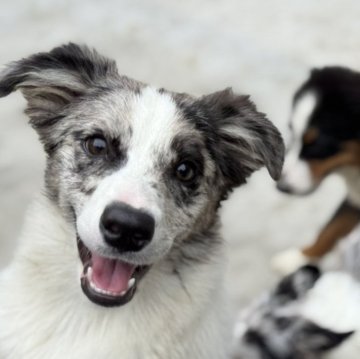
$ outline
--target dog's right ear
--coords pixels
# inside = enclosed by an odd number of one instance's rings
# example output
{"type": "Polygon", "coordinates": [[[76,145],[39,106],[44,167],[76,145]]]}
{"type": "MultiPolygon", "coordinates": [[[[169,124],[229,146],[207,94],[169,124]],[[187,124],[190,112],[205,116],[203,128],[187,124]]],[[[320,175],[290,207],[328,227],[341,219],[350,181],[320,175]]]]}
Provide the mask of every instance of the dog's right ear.
{"type": "Polygon", "coordinates": [[[114,61],[112,61],[98,54],[95,50],[91,50],[85,46],[81,46],[72,43],[58,47],[49,52],[36,54],[18,61],[9,64],[7,68],[0,74],[0,97],[3,97],[18,89],[22,92],[27,101],[27,107],[26,112],[30,118],[30,122],[35,128],[41,128],[54,121],[62,109],[76,98],[85,94],[91,87],[103,85],[109,75],[114,76],[118,76],[117,69],[114,61]]]}
{"type": "Polygon", "coordinates": [[[314,285],[321,275],[321,273],[318,267],[311,265],[305,265],[293,273],[285,277],[280,281],[275,290],[273,294],[276,299],[283,303],[299,299],[305,295],[314,285]]]}
{"type": "Polygon", "coordinates": [[[269,121],[263,113],[259,112],[248,96],[237,95],[230,88],[201,97],[193,106],[198,109],[197,115],[198,127],[203,131],[207,128],[206,137],[223,179],[225,194],[234,188],[244,183],[251,173],[265,166],[272,178],[276,180],[280,177],[284,156],[284,144],[281,135],[274,125],[269,121]]]}

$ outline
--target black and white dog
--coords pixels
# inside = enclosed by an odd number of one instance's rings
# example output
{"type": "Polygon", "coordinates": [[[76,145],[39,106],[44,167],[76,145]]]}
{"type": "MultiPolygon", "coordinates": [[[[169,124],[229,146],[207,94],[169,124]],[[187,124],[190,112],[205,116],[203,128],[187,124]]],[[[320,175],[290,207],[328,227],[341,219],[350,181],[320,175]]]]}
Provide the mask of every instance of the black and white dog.
{"type": "Polygon", "coordinates": [[[20,89],[27,101],[26,112],[44,147],[47,157],[44,192],[29,211],[20,244],[12,264],[0,276],[0,357],[8,359],[77,359],[100,358],[113,359],[220,359],[228,356],[230,334],[226,314],[226,297],[223,286],[223,271],[224,263],[223,242],[218,233],[219,222],[217,212],[220,203],[234,187],[241,185],[252,172],[265,165],[274,179],[279,178],[283,160],[283,143],[279,132],[255,107],[248,97],[236,95],[229,89],[198,98],[152,87],[119,74],[114,62],[85,47],[71,44],[53,49],[50,53],[39,53],[11,64],[0,75],[0,97],[20,89]]]}
{"type": "Polygon", "coordinates": [[[273,291],[264,295],[243,312],[236,326],[235,338],[237,347],[235,357],[241,359],[348,359],[358,359],[359,353],[360,337],[358,331],[360,327],[360,312],[359,308],[360,290],[360,284],[348,272],[329,272],[321,274],[318,267],[307,265],[299,269],[295,272],[283,278],[273,291]]]}
{"type": "Polygon", "coordinates": [[[283,172],[278,187],[281,191],[296,195],[305,195],[314,191],[326,176],[332,173],[339,173],[344,179],[347,186],[347,195],[333,216],[320,232],[314,243],[301,249],[291,249],[275,257],[273,263],[276,268],[285,273],[293,270],[299,265],[319,259],[329,252],[335,245],[338,240],[349,234],[360,221],[360,77],[360,73],[341,67],[327,67],[322,69],[314,69],[309,77],[300,87],[294,96],[293,107],[290,124],[291,140],[286,157],[283,172]]]}

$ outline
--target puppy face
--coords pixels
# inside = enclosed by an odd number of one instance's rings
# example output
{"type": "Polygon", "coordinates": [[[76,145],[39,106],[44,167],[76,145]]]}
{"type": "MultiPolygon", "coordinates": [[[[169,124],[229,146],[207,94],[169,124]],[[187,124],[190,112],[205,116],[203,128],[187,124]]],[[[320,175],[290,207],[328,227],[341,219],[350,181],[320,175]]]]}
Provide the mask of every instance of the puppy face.
{"type": "Polygon", "coordinates": [[[71,44],[46,53],[38,54],[10,65],[0,78],[0,97],[16,89],[21,90],[28,102],[27,112],[31,123],[38,133],[48,156],[46,175],[47,196],[61,208],[65,218],[75,226],[80,257],[84,268],[81,282],[84,293],[95,303],[108,306],[124,304],[132,299],[139,281],[151,266],[167,258],[181,257],[205,260],[199,256],[212,256],[219,241],[210,233],[216,222],[216,211],[220,202],[231,189],[243,183],[253,171],[265,165],[274,179],[281,171],[283,156],[283,144],[278,132],[245,96],[237,96],[228,90],[198,98],[151,87],[118,74],[115,63],[84,47],[71,44]]]}
{"type": "Polygon", "coordinates": [[[360,75],[347,69],[337,68],[327,68],[320,70],[314,70],[309,79],[298,91],[295,96],[290,123],[290,135],[289,144],[282,175],[277,187],[285,192],[301,195],[311,193],[322,181],[329,174],[347,168],[359,167],[360,142],[358,140],[359,128],[357,119],[360,114],[359,105],[360,94],[358,90],[360,83],[360,75]]]}
{"type": "Polygon", "coordinates": [[[247,311],[237,325],[236,336],[236,343],[237,351],[235,357],[254,359],[310,359],[321,358],[328,351],[338,346],[353,333],[337,333],[321,327],[300,315],[299,308],[306,294],[314,285],[320,275],[317,268],[310,266],[305,266],[281,281],[272,293],[263,298],[247,311]]]}

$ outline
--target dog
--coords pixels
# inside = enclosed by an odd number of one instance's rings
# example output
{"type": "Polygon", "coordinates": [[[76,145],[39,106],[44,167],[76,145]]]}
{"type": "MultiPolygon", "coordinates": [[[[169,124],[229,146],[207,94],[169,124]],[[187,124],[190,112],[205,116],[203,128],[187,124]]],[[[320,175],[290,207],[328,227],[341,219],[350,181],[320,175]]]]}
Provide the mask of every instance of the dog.
{"type": "Polygon", "coordinates": [[[284,146],[280,133],[255,106],[247,96],[236,95],[229,89],[199,97],[152,87],[119,74],[115,62],[104,57],[88,47],[70,43],[46,53],[38,53],[9,65],[0,75],[0,97],[19,89],[27,101],[26,112],[44,147],[47,159],[43,193],[29,210],[20,243],[12,263],[0,276],[0,357],[8,359],[70,359],[74,358],[139,359],[217,359],[228,358],[231,335],[224,286],[224,243],[218,233],[219,221],[217,211],[221,203],[234,188],[242,185],[253,171],[266,166],[272,178],[278,179],[282,169],[284,146]]]}
{"type": "Polygon", "coordinates": [[[283,172],[277,186],[283,192],[295,195],[306,195],[314,191],[327,176],[332,173],[337,173],[344,179],[347,187],[347,196],[329,221],[320,232],[314,243],[302,249],[291,249],[279,254],[274,259],[273,264],[280,272],[287,273],[308,262],[315,262],[329,252],[339,240],[349,234],[360,221],[360,83],[360,73],[341,67],[327,67],[312,70],[310,77],[298,90],[294,95],[293,106],[290,123],[291,137],[290,146],[286,155],[283,172]]]}
{"type": "Polygon", "coordinates": [[[358,358],[360,338],[356,331],[359,329],[360,317],[359,305],[360,285],[349,273],[342,271],[321,273],[317,266],[306,265],[289,275],[284,277],[272,291],[263,295],[243,312],[238,321],[235,329],[234,338],[237,346],[233,358],[260,359],[354,359],[358,358]]]}

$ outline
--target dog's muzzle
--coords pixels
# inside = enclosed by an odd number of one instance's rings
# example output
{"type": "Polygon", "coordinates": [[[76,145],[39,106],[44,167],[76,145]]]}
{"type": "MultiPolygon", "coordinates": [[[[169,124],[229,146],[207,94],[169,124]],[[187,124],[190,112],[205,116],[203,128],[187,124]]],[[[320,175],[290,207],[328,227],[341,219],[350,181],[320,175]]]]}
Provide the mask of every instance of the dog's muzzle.
{"type": "MultiPolygon", "coordinates": [[[[90,251],[85,245],[79,236],[77,240],[78,246],[79,254],[84,267],[81,279],[81,287],[86,296],[94,303],[104,306],[116,306],[126,304],[133,298],[139,281],[149,268],[149,266],[138,266],[124,261],[118,258],[111,258],[105,257],[94,251],[90,251]]],[[[116,202],[106,207],[100,219],[100,229],[106,243],[120,254],[137,252],[144,248],[152,240],[155,228],[155,219],[144,211],[136,209],[126,204],[116,202]]]]}

